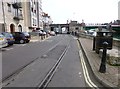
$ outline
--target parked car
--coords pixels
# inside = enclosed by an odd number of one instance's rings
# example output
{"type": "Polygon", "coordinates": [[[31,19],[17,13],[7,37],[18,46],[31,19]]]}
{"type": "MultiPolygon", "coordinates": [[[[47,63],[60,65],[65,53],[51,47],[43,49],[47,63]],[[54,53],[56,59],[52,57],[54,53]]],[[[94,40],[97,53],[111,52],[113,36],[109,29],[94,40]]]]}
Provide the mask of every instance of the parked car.
{"type": "Polygon", "coordinates": [[[26,37],[26,38],[30,39],[31,37],[29,33],[27,32],[22,32],[26,37]]]}
{"type": "Polygon", "coordinates": [[[85,33],[92,36],[96,36],[97,34],[96,29],[93,29],[89,30],[85,33]]]}
{"type": "Polygon", "coordinates": [[[46,35],[47,34],[44,30],[43,33],[43,35],[46,35]]]}
{"type": "Polygon", "coordinates": [[[25,43],[29,43],[31,37],[29,33],[27,32],[14,32],[12,33],[15,40],[15,43],[19,43],[18,42],[22,44],[25,43]]]}
{"type": "Polygon", "coordinates": [[[43,35],[43,31],[41,30],[38,31],[40,37],[41,36],[43,35]]]}
{"type": "Polygon", "coordinates": [[[70,34],[69,30],[67,33],[68,34],[70,34]]]}
{"type": "Polygon", "coordinates": [[[5,47],[9,44],[8,43],[5,36],[0,33],[0,48],[5,47]]]}
{"type": "Polygon", "coordinates": [[[56,35],[54,31],[51,31],[50,34],[51,36],[55,36],[56,35]]]}
{"type": "Polygon", "coordinates": [[[37,35],[42,36],[43,35],[43,31],[41,30],[35,30],[31,33],[35,33],[37,35]]]}
{"type": "Polygon", "coordinates": [[[1,34],[5,36],[8,42],[8,45],[13,45],[15,41],[15,40],[12,34],[7,32],[2,32],[1,34]]]}
{"type": "Polygon", "coordinates": [[[46,34],[50,34],[50,30],[45,30],[46,32],[46,34]]]}

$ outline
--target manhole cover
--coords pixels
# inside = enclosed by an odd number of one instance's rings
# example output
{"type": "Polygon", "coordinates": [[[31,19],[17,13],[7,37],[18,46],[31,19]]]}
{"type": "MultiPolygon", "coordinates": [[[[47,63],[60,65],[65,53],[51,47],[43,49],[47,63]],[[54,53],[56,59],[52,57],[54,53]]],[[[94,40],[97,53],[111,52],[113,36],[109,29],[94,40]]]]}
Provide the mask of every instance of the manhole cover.
{"type": "Polygon", "coordinates": [[[47,55],[42,55],[41,58],[47,58],[47,55]]]}

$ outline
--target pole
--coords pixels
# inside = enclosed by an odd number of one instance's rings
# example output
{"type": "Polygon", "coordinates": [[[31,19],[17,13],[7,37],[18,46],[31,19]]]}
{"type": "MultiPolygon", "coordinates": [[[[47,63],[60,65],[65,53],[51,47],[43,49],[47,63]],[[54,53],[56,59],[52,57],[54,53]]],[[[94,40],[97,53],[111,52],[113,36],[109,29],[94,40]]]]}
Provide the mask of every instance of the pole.
{"type": "Polygon", "coordinates": [[[101,63],[100,67],[99,72],[104,73],[106,72],[106,60],[107,48],[108,43],[107,42],[103,42],[103,51],[101,63]]]}
{"type": "Polygon", "coordinates": [[[6,24],[5,17],[4,6],[3,0],[2,1],[2,10],[3,14],[4,26],[3,24],[4,33],[6,31],[6,27],[5,29],[6,24]]]}

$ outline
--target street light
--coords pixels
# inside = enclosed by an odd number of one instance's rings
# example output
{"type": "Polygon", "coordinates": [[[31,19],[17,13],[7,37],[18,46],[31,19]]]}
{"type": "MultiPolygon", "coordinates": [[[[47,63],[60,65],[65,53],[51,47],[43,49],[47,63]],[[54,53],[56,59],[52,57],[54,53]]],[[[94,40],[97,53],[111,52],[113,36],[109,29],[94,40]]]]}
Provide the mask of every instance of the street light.
{"type": "Polygon", "coordinates": [[[3,0],[2,1],[2,6],[3,18],[4,24],[3,27],[5,33],[6,30],[6,23],[5,18],[4,5],[3,0]]]}

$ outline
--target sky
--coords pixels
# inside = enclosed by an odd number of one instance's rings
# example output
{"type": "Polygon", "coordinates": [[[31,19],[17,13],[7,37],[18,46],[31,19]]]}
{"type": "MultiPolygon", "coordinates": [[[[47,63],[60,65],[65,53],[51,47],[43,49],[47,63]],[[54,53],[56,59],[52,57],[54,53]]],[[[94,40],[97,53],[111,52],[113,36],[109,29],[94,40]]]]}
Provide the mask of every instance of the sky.
{"type": "Polygon", "coordinates": [[[85,23],[108,23],[110,22],[118,19],[118,3],[120,0],[42,0],[42,8],[44,12],[48,13],[51,17],[53,21],[53,23],[66,23],[68,19],[69,21],[71,20],[75,20],[79,22],[80,23],[81,23],[83,19],[85,23]]]}

